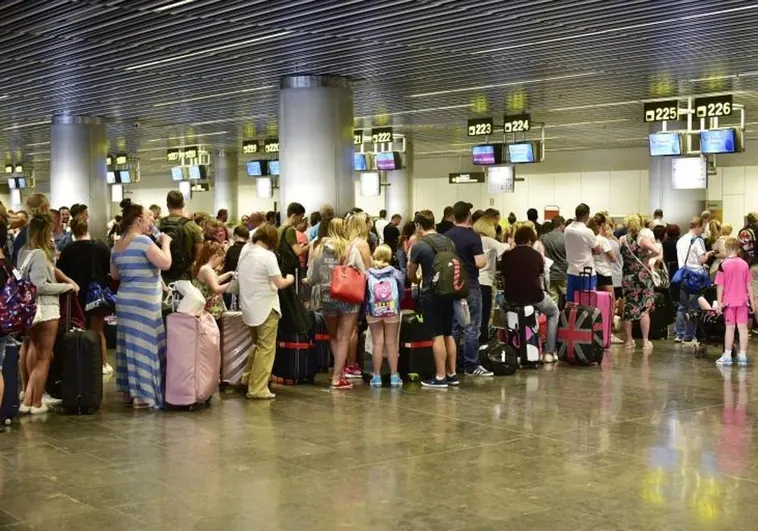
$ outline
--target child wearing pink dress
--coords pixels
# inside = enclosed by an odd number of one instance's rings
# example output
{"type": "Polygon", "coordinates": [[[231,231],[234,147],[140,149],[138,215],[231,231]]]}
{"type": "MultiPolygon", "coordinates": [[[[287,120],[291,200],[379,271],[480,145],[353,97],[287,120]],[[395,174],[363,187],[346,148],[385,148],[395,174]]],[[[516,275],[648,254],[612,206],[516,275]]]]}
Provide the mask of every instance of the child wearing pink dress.
{"type": "Polygon", "coordinates": [[[725,243],[726,258],[719,267],[715,280],[717,288],[718,311],[723,312],[726,326],[725,337],[725,349],[723,355],[716,361],[716,365],[727,366],[732,365],[732,350],[734,341],[735,327],[739,330],[740,349],[737,360],[739,366],[747,366],[748,327],[750,307],[755,308],[754,296],[751,290],[752,276],[747,262],[740,258],[738,254],[740,247],[738,240],[730,237],[725,243]]]}

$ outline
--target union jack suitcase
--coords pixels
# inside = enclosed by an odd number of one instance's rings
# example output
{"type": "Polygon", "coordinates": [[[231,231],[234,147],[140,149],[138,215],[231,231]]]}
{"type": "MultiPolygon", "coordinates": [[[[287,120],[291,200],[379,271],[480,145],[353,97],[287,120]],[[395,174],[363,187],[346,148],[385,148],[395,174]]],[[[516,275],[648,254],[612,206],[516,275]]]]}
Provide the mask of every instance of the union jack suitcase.
{"type": "Polygon", "coordinates": [[[568,303],[565,309],[561,312],[557,338],[557,354],[560,360],[572,364],[588,365],[594,363],[601,364],[603,357],[603,323],[601,311],[597,308],[568,303]]]}

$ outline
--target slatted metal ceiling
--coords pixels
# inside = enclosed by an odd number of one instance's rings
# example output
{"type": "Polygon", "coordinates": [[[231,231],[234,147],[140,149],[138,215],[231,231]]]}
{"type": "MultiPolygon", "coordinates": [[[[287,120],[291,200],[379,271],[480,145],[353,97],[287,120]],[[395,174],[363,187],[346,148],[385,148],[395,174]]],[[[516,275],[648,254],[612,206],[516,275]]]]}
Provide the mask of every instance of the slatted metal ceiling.
{"type": "Polygon", "coordinates": [[[414,136],[416,154],[431,156],[467,149],[465,119],[478,113],[499,117],[506,109],[528,108],[535,120],[547,123],[548,150],[643,145],[648,129],[641,121],[641,100],[659,97],[731,91],[750,110],[758,99],[758,3],[732,0],[381,0],[258,0],[6,0],[0,3],[0,51],[0,149],[16,158],[18,151],[44,175],[48,135],[45,124],[54,111],[105,115],[113,121],[108,133],[113,148],[139,153],[144,173],[162,171],[161,153],[168,145],[196,142],[236,149],[247,136],[263,137],[275,131],[278,108],[278,77],[299,72],[342,74],[356,78],[356,125],[368,127],[387,122],[414,136]]]}

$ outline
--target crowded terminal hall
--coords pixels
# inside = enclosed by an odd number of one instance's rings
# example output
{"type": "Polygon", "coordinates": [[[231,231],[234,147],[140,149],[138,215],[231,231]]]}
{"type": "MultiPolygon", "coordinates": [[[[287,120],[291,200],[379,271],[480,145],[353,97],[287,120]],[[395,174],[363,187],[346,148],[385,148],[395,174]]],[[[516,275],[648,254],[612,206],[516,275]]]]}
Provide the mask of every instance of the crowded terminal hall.
{"type": "Polygon", "coordinates": [[[0,145],[6,157],[0,185],[0,529],[130,530],[530,530],[755,530],[749,502],[757,494],[752,394],[758,345],[758,157],[752,158],[749,114],[757,107],[758,6],[732,2],[587,2],[451,2],[386,1],[370,5],[340,0],[261,3],[238,0],[93,0],[89,2],[0,2],[0,14],[14,29],[6,40],[6,83],[0,93],[0,145]],[[669,53],[674,41],[686,54],[669,53]]]}

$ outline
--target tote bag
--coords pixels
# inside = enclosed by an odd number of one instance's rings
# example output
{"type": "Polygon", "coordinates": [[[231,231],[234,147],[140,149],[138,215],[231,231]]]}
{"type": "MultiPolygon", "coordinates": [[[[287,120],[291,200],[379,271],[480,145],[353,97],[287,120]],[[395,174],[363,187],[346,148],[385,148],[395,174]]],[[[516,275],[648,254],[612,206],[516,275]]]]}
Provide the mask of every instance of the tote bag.
{"type": "Polygon", "coordinates": [[[331,298],[337,300],[352,304],[361,304],[365,301],[366,287],[366,275],[357,268],[357,258],[354,252],[358,249],[353,245],[348,252],[347,259],[347,263],[334,267],[331,272],[331,277],[330,294],[331,298]]]}

